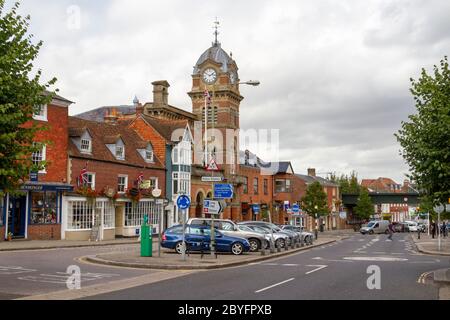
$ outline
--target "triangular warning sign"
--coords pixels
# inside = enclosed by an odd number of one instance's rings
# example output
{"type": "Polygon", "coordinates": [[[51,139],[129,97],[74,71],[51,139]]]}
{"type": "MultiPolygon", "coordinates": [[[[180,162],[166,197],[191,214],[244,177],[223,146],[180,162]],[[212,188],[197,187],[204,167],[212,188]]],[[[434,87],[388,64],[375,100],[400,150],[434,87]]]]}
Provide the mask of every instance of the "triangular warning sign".
{"type": "Polygon", "coordinates": [[[207,168],[208,171],[219,171],[219,168],[214,158],[212,158],[207,168]]]}

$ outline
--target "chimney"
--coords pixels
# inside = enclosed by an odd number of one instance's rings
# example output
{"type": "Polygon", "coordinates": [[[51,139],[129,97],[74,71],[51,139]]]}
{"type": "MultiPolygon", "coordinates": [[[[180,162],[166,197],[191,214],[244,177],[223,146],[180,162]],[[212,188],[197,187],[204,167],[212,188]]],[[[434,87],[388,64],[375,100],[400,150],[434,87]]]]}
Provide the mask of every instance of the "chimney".
{"type": "Polygon", "coordinates": [[[112,108],[112,109],[109,113],[108,109],[104,118],[105,123],[112,124],[117,124],[119,117],[116,108],[112,108]]]}
{"type": "Polygon", "coordinates": [[[153,87],[153,107],[158,108],[163,107],[167,107],[168,105],[168,94],[169,96],[168,90],[170,86],[170,85],[167,81],[163,80],[161,81],[156,81],[152,83],[153,87]]]}
{"type": "Polygon", "coordinates": [[[142,114],[143,114],[144,110],[144,109],[143,105],[142,105],[136,95],[133,101],[133,104],[135,108],[136,117],[137,116],[138,116],[142,114]]]}
{"type": "Polygon", "coordinates": [[[309,168],[308,171],[308,176],[316,177],[316,169],[314,168],[309,168]]]}
{"type": "Polygon", "coordinates": [[[404,182],[404,183],[403,187],[405,191],[408,191],[409,190],[410,182],[410,181],[405,179],[404,182]]]}

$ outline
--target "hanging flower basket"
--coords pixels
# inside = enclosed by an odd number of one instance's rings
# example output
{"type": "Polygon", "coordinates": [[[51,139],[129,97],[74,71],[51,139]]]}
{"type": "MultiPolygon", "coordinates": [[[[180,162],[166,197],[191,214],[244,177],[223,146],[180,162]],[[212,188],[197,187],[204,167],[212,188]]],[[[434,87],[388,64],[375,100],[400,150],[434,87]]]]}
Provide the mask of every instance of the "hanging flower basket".
{"type": "Polygon", "coordinates": [[[92,203],[95,202],[99,194],[94,190],[89,187],[82,187],[77,190],[77,193],[89,199],[87,200],[92,203]]]}
{"type": "Polygon", "coordinates": [[[7,241],[12,241],[13,234],[10,232],[7,234],[7,241]]]}

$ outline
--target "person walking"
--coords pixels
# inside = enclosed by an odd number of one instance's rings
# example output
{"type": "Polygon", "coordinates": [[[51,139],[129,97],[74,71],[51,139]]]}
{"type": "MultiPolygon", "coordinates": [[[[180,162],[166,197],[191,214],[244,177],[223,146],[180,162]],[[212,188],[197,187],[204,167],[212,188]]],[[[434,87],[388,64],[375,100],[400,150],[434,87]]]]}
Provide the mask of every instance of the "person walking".
{"type": "Polygon", "coordinates": [[[388,228],[389,235],[387,240],[393,241],[392,238],[393,234],[395,231],[394,226],[392,222],[390,222],[388,228]]]}
{"type": "Polygon", "coordinates": [[[431,224],[431,229],[432,239],[434,239],[436,234],[436,224],[437,223],[433,222],[431,224]]]}
{"type": "Polygon", "coordinates": [[[445,220],[442,224],[441,233],[444,238],[447,236],[447,228],[445,220]]]}

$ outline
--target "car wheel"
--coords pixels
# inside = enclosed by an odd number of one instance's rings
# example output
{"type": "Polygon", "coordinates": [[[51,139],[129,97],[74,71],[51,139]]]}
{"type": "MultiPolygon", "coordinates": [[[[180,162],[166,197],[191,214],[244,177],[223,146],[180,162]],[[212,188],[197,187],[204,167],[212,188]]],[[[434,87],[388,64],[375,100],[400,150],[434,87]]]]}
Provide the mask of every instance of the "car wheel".
{"type": "Polygon", "coordinates": [[[374,233],[373,229],[372,231],[371,229],[369,232],[370,235],[373,235],[374,233]]]}
{"type": "Polygon", "coordinates": [[[311,245],[313,245],[313,241],[312,237],[308,237],[308,243],[311,245]]]}
{"type": "Polygon", "coordinates": [[[231,249],[232,254],[236,255],[240,255],[244,252],[244,248],[242,244],[237,242],[237,243],[232,244],[231,249]]]}
{"type": "Polygon", "coordinates": [[[178,254],[182,254],[183,252],[183,242],[181,241],[179,242],[177,242],[175,246],[175,250],[178,254]]]}
{"type": "Polygon", "coordinates": [[[255,239],[249,239],[250,249],[251,252],[255,252],[259,250],[260,246],[260,244],[259,240],[255,239]]]}
{"type": "Polygon", "coordinates": [[[278,239],[275,243],[276,247],[284,248],[285,246],[285,240],[283,239],[278,239]]]}

